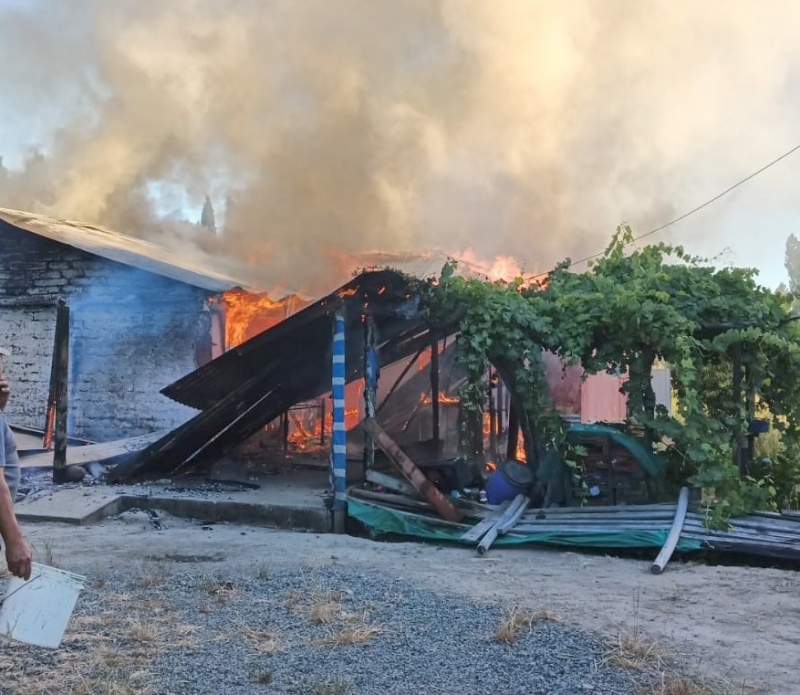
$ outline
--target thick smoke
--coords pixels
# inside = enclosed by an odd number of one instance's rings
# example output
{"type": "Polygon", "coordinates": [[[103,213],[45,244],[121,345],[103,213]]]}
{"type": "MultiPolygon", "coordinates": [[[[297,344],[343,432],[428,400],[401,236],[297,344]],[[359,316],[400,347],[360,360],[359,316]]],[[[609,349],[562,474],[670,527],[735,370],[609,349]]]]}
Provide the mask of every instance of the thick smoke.
{"type": "MultiPolygon", "coordinates": [[[[234,255],[257,283],[315,290],[336,260],[364,251],[400,252],[436,250],[482,258],[513,256],[530,271],[546,269],[565,256],[580,258],[603,247],[617,223],[627,220],[642,232],[710,197],[797,142],[799,60],[795,29],[800,10],[796,2],[694,2],[475,0],[271,0],[90,0],[22,2],[5,0],[0,15],[0,117],[5,126],[0,148],[29,154],[0,167],[0,204],[103,225],[181,247],[234,255]],[[219,237],[190,223],[198,221],[206,193],[215,204],[219,237]]],[[[656,238],[682,242],[698,253],[716,253],[730,244],[736,263],[768,266],[761,219],[735,204],[773,210],[782,225],[773,260],[780,266],[783,241],[800,209],[791,179],[799,164],[791,162],[725,203],[656,238]]]]}

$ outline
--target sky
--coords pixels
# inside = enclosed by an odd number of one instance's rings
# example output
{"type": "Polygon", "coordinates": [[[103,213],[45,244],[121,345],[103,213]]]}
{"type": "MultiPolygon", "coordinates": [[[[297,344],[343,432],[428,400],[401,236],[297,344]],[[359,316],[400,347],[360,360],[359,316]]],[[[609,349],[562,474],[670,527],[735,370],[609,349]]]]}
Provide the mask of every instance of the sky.
{"type": "MultiPolygon", "coordinates": [[[[642,234],[700,205],[800,143],[800,51],[795,50],[800,4],[793,1],[585,0],[401,0],[382,2],[367,0],[170,0],[0,0],[0,206],[28,210],[105,226],[158,241],[188,255],[230,257],[258,285],[312,287],[332,269],[365,252],[436,252],[489,262],[511,258],[526,272],[542,272],[567,256],[578,259],[604,249],[617,224],[625,222],[642,234]],[[212,199],[220,232],[214,238],[196,226],[206,194],[212,199]]],[[[784,251],[787,235],[800,232],[799,151],[701,211],[647,239],[679,244],[718,263],[756,268],[766,286],[786,281],[784,251]]]]}

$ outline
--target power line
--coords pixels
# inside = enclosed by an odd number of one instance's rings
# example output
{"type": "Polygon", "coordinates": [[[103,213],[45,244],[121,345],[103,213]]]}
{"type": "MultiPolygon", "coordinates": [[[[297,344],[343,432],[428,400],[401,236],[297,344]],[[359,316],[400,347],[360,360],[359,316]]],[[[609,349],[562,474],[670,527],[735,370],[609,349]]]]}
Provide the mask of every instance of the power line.
{"type": "MultiPolygon", "coordinates": [[[[650,236],[660,231],[685,219],[715,202],[750,180],[762,173],[800,149],[800,143],[780,156],[731,186],[717,195],[707,201],[687,212],[645,233],[635,237],[625,244],[627,245],[650,236]]],[[[603,255],[604,250],[570,263],[570,268],[578,264],[590,261],[603,255]]],[[[546,277],[550,272],[532,276],[528,279],[534,280],[546,277]]]]}

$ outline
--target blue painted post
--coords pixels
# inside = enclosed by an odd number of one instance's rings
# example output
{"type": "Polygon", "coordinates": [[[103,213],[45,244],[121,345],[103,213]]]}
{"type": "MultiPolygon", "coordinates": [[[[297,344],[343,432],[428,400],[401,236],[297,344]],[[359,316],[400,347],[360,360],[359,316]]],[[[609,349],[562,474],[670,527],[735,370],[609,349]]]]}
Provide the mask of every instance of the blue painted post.
{"type": "Polygon", "coordinates": [[[345,323],[344,316],[340,313],[335,314],[332,359],[332,390],[333,412],[331,463],[331,471],[332,487],[334,492],[333,515],[333,529],[335,533],[344,533],[345,529],[346,509],[346,441],[345,418],[345,323]]]}

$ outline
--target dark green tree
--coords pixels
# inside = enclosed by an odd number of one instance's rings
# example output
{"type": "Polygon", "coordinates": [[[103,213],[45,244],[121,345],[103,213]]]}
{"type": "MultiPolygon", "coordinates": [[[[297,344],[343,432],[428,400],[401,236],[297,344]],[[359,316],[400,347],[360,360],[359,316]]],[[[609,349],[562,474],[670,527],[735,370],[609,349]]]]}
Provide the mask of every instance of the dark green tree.
{"type": "Polygon", "coordinates": [[[212,203],[209,196],[206,195],[204,204],[201,215],[200,224],[211,232],[216,234],[216,230],[215,215],[212,203]]]}
{"type": "Polygon", "coordinates": [[[794,234],[790,234],[787,239],[785,251],[785,265],[789,278],[789,290],[793,292],[800,290],[800,241],[794,234]]]}
{"type": "Polygon", "coordinates": [[[603,256],[585,272],[572,272],[568,260],[555,268],[545,286],[527,286],[521,281],[492,283],[456,277],[449,266],[432,287],[429,300],[432,317],[450,315],[458,305],[464,307],[459,324],[459,356],[468,373],[468,384],[462,392],[462,408],[479,416],[483,406],[483,378],[489,363],[497,367],[530,420],[522,423],[529,461],[536,461],[536,439],[544,445],[562,446],[564,430],[549,401],[540,356],[542,348],[558,354],[566,363],[581,363],[587,372],[627,372],[628,422],[643,431],[668,461],[673,483],[693,483],[714,492],[716,522],[755,508],[786,507],[797,503],[796,487],[800,482],[800,322],[792,320],[791,296],[758,286],[754,269],[720,268],[685,253],[681,248],[659,244],[630,251],[633,232],[628,226],[619,228],[603,256]],[[742,442],[746,442],[755,404],[772,414],[774,427],[781,431],[784,454],[770,471],[743,471],[736,463],[742,442]],[[656,406],[650,378],[655,359],[670,364],[678,411],[673,415],[656,406]]]}

